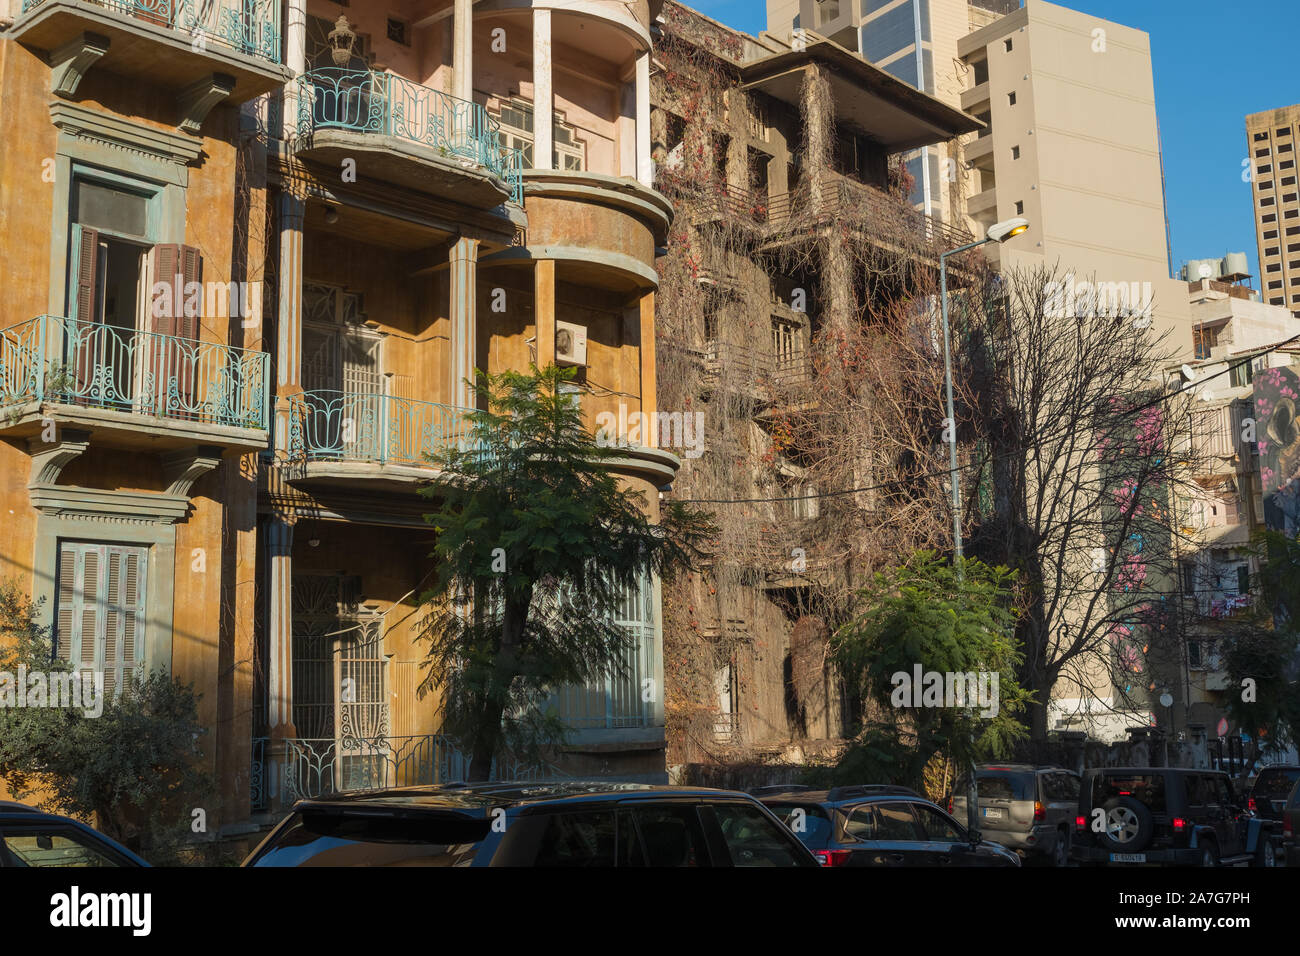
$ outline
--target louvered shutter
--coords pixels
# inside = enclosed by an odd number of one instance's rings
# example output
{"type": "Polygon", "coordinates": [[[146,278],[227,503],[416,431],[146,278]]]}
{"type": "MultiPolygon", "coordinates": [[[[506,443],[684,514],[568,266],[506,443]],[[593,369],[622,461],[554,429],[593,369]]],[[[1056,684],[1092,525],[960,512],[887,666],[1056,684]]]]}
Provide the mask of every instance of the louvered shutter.
{"type": "Polygon", "coordinates": [[[193,283],[200,283],[202,262],[198,248],[173,243],[154,245],[152,252],[155,287],[166,302],[154,300],[152,309],[154,341],[149,352],[156,385],[154,392],[159,413],[174,418],[189,418],[193,415],[196,350],[202,302],[202,294],[195,303],[187,302],[186,289],[193,283]]]}
{"type": "Polygon", "coordinates": [[[83,402],[88,395],[93,380],[95,361],[95,345],[97,340],[98,304],[97,300],[100,233],[94,229],[74,223],[73,232],[74,292],[70,309],[72,322],[68,325],[67,357],[70,370],[75,379],[75,397],[83,402]]]}
{"type": "Polygon", "coordinates": [[[58,573],[58,588],[56,600],[56,619],[55,650],[58,658],[66,662],[72,662],[76,588],[77,556],[73,547],[65,543],[60,549],[58,573]]]}
{"type": "Polygon", "coordinates": [[[145,610],[147,549],[82,542],[63,542],[60,546],[58,599],[56,609],[58,654],[63,659],[74,663],[78,669],[104,672],[104,693],[110,697],[118,694],[127,676],[140,668],[143,656],[142,632],[145,610]]]}

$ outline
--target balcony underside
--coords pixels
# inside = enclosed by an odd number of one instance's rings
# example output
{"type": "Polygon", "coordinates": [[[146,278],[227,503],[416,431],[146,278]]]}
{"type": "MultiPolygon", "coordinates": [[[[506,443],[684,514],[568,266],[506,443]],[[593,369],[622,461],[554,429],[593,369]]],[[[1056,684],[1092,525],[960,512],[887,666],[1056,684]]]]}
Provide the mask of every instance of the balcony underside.
{"type": "Polygon", "coordinates": [[[358,176],[401,186],[483,210],[495,208],[509,199],[509,189],[505,182],[482,167],[468,162],[453,154],[442,155],[437,149],[394,136],[377,133],[325,128],[302,136],[291,147],[292,154],[300,158],[338,171],[345,160],[355,160],[358,176]]]}
{"type": "Polygon", "coordinates": [[[41,437],[47,422],[54,422],[57,434],[66,428],[90,431],[94,445],[136,451],[168,451],[200,445],[211,445],[246,453],[264,449],[268,442],[268,430],[162,417],[153,415],[70,403],[31,401],[25,404],[8,406],[0,414],[0,437],[12,440],[22,440],[41,437]]]}
{"type": "Polygon", "coordinates": [[[318,460],[289,464],[284,471],[286,480],[309,491],[327,492],[333,490],[362,489],[373,492],[404,494],[415,494],[421,485],[440,479],[445,474],[436,465],[428,464],[342,460],[318,460]]]}
{"type": "Polygon", "coordinates": [[[148,86],[182,91],[217,73],[229,76],[235,81],[227,99],[239,104],[283,85],[290,76],[285,68],[266,59],[246,54],[210,38],[200,45],[186,32],[113,11],[84,0],[49,0],[19,18],[6,37],[49,55],[75,43],[85,33],[97,34],[109,40],[106,51],[94,60],[90,68],[130,77],[148,86]]]}

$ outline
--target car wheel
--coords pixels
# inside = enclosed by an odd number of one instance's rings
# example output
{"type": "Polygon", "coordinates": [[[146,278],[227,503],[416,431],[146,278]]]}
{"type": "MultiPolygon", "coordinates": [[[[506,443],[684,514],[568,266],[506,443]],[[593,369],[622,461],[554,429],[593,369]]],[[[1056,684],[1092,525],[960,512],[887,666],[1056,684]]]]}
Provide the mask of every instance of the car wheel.
{"type": "Polygon", "coordinates": [[[1202,847],[1201,860],[1200,866],[1204,867],[1211,868],[1217,867],[1219,863],[1217,847],[1212,843],[1207,843],[1202,847]]]}
{"type": "Polygon", "coordinates": [[[1060,830],[1058,833],[1055,847],[1053,855],[1053,865],[1057,867],[1067,867],[1069,860],[1070,838],[1068,830],[1060,830]]]}
{"type": "Polygon", "coordinates": [[[1276,867],[1277,863],[1276,858],[1276,852],[1272,842],[1266,839],[1259,848],[1253,863],[1254,866],[1271,868],[1276,867]]]}
{"type": "Polygon", "coordinates": [[[1140,851],[1148,845],[1154,833],[1154,822],[1150,810],[1140,801],[1128,796],[1113,797],[1101,806],[1104,812],[1104,828],[1098,835],[1100,841],[1105,847],[1113,852],[1127,853],[1140,851]]]}

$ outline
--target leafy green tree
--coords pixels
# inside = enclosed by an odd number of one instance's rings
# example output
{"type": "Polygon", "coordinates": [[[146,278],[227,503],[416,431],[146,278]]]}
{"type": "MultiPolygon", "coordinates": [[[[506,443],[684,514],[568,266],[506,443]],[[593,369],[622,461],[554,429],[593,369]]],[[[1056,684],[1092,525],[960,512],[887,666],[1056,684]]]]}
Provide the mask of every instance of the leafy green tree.
{"type": "MultiPolygon", "coordinates": [[[[477,374],[475,386],[482,409],[467,414],[471,427],[466,440],[434,457],[452,478],[424,490],[438,505],[425,519],[437,529],[438,581],[422,598],[432,609],[421,637],[429,644],[420,693],[440,692],[444,730],[470,750],[470,779],[487,780],[493,757],[506,751],[535,759],[542,747],[562,739],[566,729],[544,702],[557,685],[588,683],[619,672],[631,639],[613,620],[620,599],[649,573],[669,575],[674,569],[693,565],[710,530],[708,517],[679,505],[664,507],[659,526],[651,522],[643,494],[625,487],[608,465],[620,452],[584,430],[578,402],[560,389],[573,370],[533,367],[531,373],[477,374]]],[[[662,688],[644,688],[645,693],[662,694],[662,688]]]]}
{"type": "MultiPolygon", "coordinates": [[[[190,811],[198,797],[213,792],[210,777],[198,767],[201,753],[196,743],[204,731],[197,714],[197,697],[191,687],[160,671],[126,680],[117,698],[106,700],[98,716],[83,709],[53,707],[0,707],[0,778],[17,797],[33,796],[42,809],[93,821],[102,831],[157,863],[175,862],[189,835],[190,811]]],[[[70,665],[53,655],[50,631],[38,623],[37,608],[13,581],[0,581],[0,671],[13,678],[20,668],[49,675],[67,673],[70,665]]]]}
{"type": "Polygon", "coordinates": [[[873,581],[858,594],[859,614],[834,636],[833,657],[866,716],[860,733],[840,764],[841,776],[919,786],[925,768],[936,753],[945,752],[961,767],[973,760],[1002,755],[1027,732],[1020,719],[1031,697],[1016,681],[1021,658],[1015,638],[1013,572],[972,559],[964,560],[961,571],[931,551],[918,551],[905,564],[874,575],[873,581]],[[926,695],[923,688],[911,693],[919,674],[984,674],[989,707],[965,698],[926,695]]]}

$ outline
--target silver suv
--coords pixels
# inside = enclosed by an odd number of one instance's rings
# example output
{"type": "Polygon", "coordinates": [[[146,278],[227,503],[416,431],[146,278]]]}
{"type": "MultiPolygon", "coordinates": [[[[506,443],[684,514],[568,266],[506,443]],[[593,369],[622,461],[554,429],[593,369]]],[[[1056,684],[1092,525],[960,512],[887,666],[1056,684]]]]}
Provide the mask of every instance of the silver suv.
{"type": "MultiPolygon", "coordinates": [[[[1022,764],[983,764],[976,767],[979,827],[984,838],[1015,851],[1024,858],[1047,862],[1055,866],[1066,866],[1070,858],[1070,837],[1077,810],[1081,780],[1077,773],[1059,767],[1022,764]]],[[[967,820],[967,783],[964,777],[956,783],[948,811],[961,821],[967,820]]]]}

